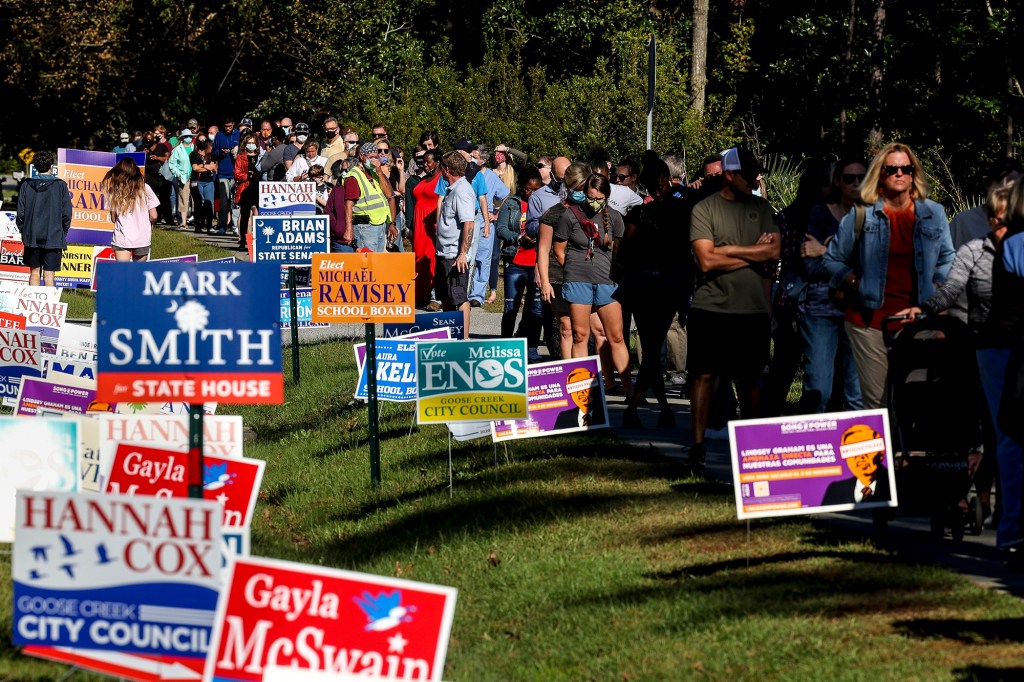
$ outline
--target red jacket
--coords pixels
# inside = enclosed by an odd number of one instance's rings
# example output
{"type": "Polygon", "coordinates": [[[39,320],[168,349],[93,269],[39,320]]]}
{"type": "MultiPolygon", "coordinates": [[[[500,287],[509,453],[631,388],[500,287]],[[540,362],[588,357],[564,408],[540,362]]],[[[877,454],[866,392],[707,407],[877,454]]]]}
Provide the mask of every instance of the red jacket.
{"type": "Polygon", "coordinates": [[[240,205],[243,192],[247,189],[250,184],[249,165],[248,154],[241,153],[235,159],[234,172],[234,176],[236,183],[234,202],[240,205]]]}

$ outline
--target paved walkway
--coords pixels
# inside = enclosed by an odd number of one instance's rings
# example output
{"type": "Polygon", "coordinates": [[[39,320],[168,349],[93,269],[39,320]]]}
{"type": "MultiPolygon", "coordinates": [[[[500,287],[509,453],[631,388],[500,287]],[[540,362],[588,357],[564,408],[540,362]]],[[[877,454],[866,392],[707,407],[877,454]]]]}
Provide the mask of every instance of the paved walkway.
{"type": "MultiPolygon", "coordinates": [[[[888,524],[884,535],[876,535],[871,513],[847,513],[815,515],[815,521],[827,525],[832,532],[848,534],[853,537],[872,538],[881,546],[917,557],[923,561],[940,565],[958,571],[979,585],[1024,598],[1024,573],[1007,571],[1000,554],[995,548],[995,530],[985,529],[980,536],[967,535],[962,542],[953,542],[948,536],[941,540],[931,537],[929,518],[904,516],[898,513],[888,524]]],[[[647,396],[650,404],[639,408],[643,429],[625,429],[621,427],[624,408],[624,397],[608,397],[608,408],[611,427],[617,436],[633,444],[652,448],[667,458],[683,464],[686,460],[681,447],[691,442],[689,399],[683,396],[679,386],[666,389],[677,421],[675,428],[657,427],[658,407],[652,395],[647,396]]],[[[728,483],[732,481],[731,459],[728,440],[707,440],[707,476],[728,483]]],[[[364,325],[352,324],[318,328],[300,328],[300,343],[337,339],[363,339],[364,325]]],[[[474,309],[470,316],[471,336],[477,339],[500,336],[500,314],[474,309]]],[[[237,244],[237,237],[223,237],[201,234],[196,237],[230,250],[237,244]]],[[[246,252],[235,251],[236,258],[248,261],[246,252]]],[[[755,538],[758,520],[748,522],[755,538]]],[[[283,334],[283,343],[290,346],[290,334],[283,334]]]]}

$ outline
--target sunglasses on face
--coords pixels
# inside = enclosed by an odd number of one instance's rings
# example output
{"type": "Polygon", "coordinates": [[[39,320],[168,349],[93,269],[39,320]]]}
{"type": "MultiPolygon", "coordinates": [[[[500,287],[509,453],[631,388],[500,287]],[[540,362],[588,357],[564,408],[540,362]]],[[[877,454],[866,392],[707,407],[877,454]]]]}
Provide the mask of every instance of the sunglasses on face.
{"type": "Polygon", "coordinates": [[[378,148],[378,153],[382,155],[385,155],[390,153],[390,148],[378,148]]]}
{"type": "Polygon", "coordinates": [[[901,172],[905,175],[914,175],[914,165],[904,165],[900,166],[892,165],[885,165],[882,170],[887,176],[893,176],[901,172]]]}
{"type": "Polygon", "coordinates": [[[628,174],[611,174],[610,179],[619,182],[624,182],[628,178],[632,176],[628,174]]]}
{"type": "Polygon", "coordinates": [[[843,173],[841,177],[843,183],[848,184],[861,183],[864,179],[866,174],[851,174],[843,173]]]}
{"type": "Polygon", "coordinates": [[[536,167],[539,169],[548,169],[551,167],[550,166],[543,163],[538,163],[536,167]]]}
{"type": "Polygon", "coordinates": [[[373,139],[387,139],[388,135],[387,133],[373,133],[373,139]]]}

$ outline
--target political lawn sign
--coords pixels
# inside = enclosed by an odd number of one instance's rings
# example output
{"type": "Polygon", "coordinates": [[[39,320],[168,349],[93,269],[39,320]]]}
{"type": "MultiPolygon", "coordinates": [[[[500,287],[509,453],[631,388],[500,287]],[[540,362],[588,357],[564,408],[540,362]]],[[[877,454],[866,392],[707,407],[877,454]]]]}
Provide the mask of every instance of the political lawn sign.
{"type": "Polygon", "coordinates": [[[62,416],[66,414],[83,415],[95,410],[104,410],[115,407],[106,403],[99,407],[95,399],[95,388],[74,385],[55,379],[47,379],[24,377],[20,386],[15,413],[19,416],[62,416]]]}
{"type": "Polygon", "coordinates": [[[17,490],[78,491],[79,472],[78,455],[80,446],[78,421],[74,419],[56,418],[28,418],[0,415],[0,542],[10,542],[14,540],[15,517],[15,498],[17,490]]]}
{"type": "Polygon", "coordinates": [[[98,650],[201,660],[207,655],[220,584],[221,513],[216,502],[42,491],[19,491],[17,502],[17,538],[13,548],[14,611],[13,638],[14,644],[98,650]],[[56,613],[53,604],[62,605],[56,613]]]}
{"type": "Polygon", "coordinates": [[[235,560],[217,610],[216,626],[203,680],[210,682],[257,682],[263,679],[264,668],[271,664],[397,680],[441,680],[457,595],[455,588],[275,560],[250,557],[235,560]]]}
{"type": "Polygon", "coordinates": [[[4,405],[13,406],[17,399],[19,388],[25,377],[41,377],[43,370],[43,364],[41,356],[39,332],[33,331],[0,328],[0,392],[4,405]]]}
{"type": "MultiPolygon", "coordinates": [[[[93,292],[97,290],[97,264],[103,262],[115,262],[115,258],[113,254],[113,249],[109,247],[95,247],[91,276],[90,288],[93,292]]],[[[197,254],[189,254],[177,256],[157,259],[149,259],[147,263],[198,263],[199,259],[197,254]]],[[[203,262],[225,262],[229,263],[234,262],[233,258],[229,259],[220,259],[203,262]]]]}
{"type": "Polygon", "coordinates": [[[318,254],[313,256],[313,300],[312,321],[330,323],[413,322],[415,318],[413,295],[414,267],[414,253],[346,253],[342,254],[318,254]]]}
{"type": "MultiPolygon", "coordinates": [[[[301,328],[306,327],[330,327],[329,323],[312,323],[312,289],[308,287],[296,288],[297,316],[297,326],[301,328]]],[[[291,323],[290,292],[286,289],[280,291],[280,323],[282,329],[291,329],[291,323]]]]}
{"type": "Polygon", "coordinates": [[[24,264],[23,258],[24,250],[23,241],[3,238],[0,242],[0,279],[27,284],[29,280],[30,268],[24,264]]]}
{"type": "Polygon", "coordinates": [[[417,332],[447,327],[450,331],[450,339],[461,339],[465,337],[464,315],[463,311],[446,311],[448,312],[416,313],[414,323],[398,323],[384,324],[382,328],[382,337],[387,338],[407,335],[417,332]]]}
{"type": "Polygon", "coordinates": [[[529,396],[529,417],[521,420],[503,420],[492,422],[492,437],[494,441],[537,437],[579,431],[607,428],[609,423],[601,379],[600,359],[596,356],[529,365],[527,372],[529,396]]]}
{"type": "Polygon", "coordinates": [[[104,288],[97,295],[99,359],[98,399],[114,402],[156,401],[250,403],[280,404],[284,400],[278,313],[272,302],[278,298],[277,274],[267,265],[206,263],[190,264],[152,263],[125,265],[100,263],[98,278],[104,288]]]}
{"type": "Polygon", "coordinates": [[[327,216],[265,216],[261,215],[254,218],[253,244],[256,263],[266,262],[281,265],[310,265],[314,253],[328,253],[328,242],[329,224],[327,216]]]}
{"type": "Polygon", "coordinates": [[[142,170],[145,164],[145,152],[121,153],[90,151],[59,148],[58,153],[58,177],[67,183],[72,205],[72,222],[66,239],[70,243],[97,245],[109,245],[111,240],[114,224],[105,203],[105,195],[101,187],[103,177],[117,162],[126,157],[132,158],[142,170]]]}
{"type": "Polygon", "coordinates": [[[69,244],[62,254],[60,270],[55,273],[54,282],[55,286],[63,288],[90,288],[92,281],[92,271],[95,251],[97,247],[69,244]]]}
{"type": "Polygon", "coordinates": [[[527,353],[526,339],[490,339],[478,340],[424,341],[417,343],[417,420],[419,424],[461,421],[492,421],[502,419],[526,418],[528,414],[527,353]]]}
{"type": "Polygon", "coordinates": [[[863,411],[737,421],[729,422],[732,465],[737,512],[740,519],[795,515],[878,507],[897,507],[897,500],[891,442],[887,410],[863,411]]]}
{"type": "MultiPolygon", "coordinates": [[[[450,331],[446,327],[388,339],[378,339],[375,343],[376,369],[376,393],[378,400],[397,402],[410,402],[416,399],[417,386],[416,377],[416,341],[427,339],[450,339],[450,331]]],[[[365,344],[355,344],[354,349],[359,370],[359,378],[354,398],[366,400],[368,398],[367,379],[367,367],[365,362],[366,350],[365,344]]]]}
{"type": "Polygon", "coordinates": [[[262,217],[270,215],[288,216],[295,215],[312,215],[316,214],[315,191],[315,182],[260,182],[258,190],[258,214],[262,217]]]}

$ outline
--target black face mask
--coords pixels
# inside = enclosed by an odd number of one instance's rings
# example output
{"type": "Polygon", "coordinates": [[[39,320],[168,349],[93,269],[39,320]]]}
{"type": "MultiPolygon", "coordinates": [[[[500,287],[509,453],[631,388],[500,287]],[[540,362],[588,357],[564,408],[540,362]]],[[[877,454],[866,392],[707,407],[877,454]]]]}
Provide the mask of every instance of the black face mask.
{"type": "Polygon", "coordinates": [[[550,189],[555,192],[559,192],[563,184],[564,179],[560,179],[553,176],[549,184],[550,189]]]}
{"type": "Polygon", "coordinates": [[[720,175],[709,177],[704,179],[699,190],[704,197],[720,192],[724,184],[724,177],[720,175]]]}

